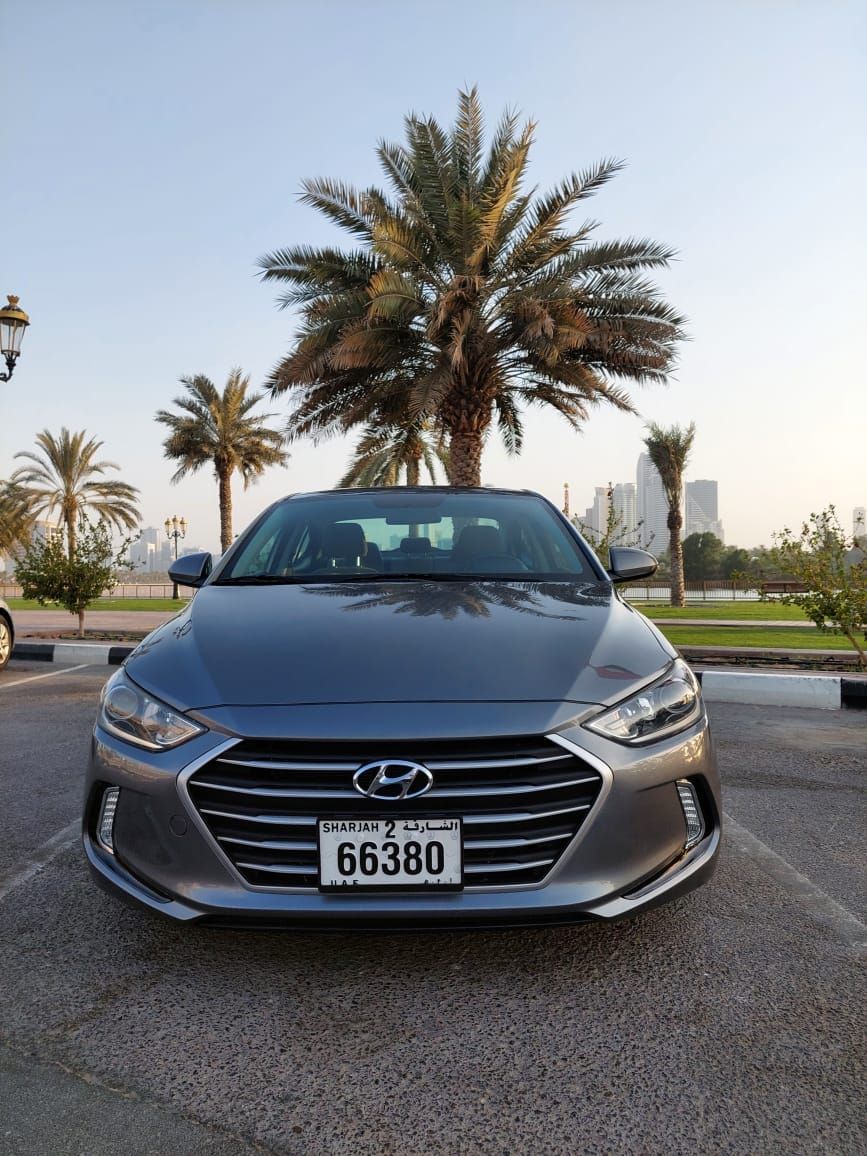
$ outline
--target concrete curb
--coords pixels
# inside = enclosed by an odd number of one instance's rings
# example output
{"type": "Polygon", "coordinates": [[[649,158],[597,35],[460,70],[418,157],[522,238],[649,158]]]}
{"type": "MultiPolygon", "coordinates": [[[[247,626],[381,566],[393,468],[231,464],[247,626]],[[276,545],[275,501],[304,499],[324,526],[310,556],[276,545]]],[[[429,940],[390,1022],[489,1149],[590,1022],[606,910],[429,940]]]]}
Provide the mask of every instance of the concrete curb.
{"type": "MultiPolygon", "coordinates": [[[[837,710],[844,706],[867,707],[867,679],[819,673],[754,673],[704,669],[696,672],[707,702],[726,702],[750,705],[787,706],[837,710]]],[[[18,642],[14,648],[12,658],[29,661],[71,664],[120,665],[135,649],[135,645],[119,644],[18,642]]]]}
{"type": "Polygon", "coordinates": [[[751,673],[707,670],[702,673],[701,682],[705,701],[774,706],[792,706],[806,708],[839,710],[843,704],[843,677],[818,674],[793,674],[751,673]]]}
{"type": "Polygon", "coordinates": [[[43,643],[22,641],[15,644],[12,655],[14,659],[49,663],[113,665],[119,665],[135,650],[135,645],[103,643],[43,643]]]}

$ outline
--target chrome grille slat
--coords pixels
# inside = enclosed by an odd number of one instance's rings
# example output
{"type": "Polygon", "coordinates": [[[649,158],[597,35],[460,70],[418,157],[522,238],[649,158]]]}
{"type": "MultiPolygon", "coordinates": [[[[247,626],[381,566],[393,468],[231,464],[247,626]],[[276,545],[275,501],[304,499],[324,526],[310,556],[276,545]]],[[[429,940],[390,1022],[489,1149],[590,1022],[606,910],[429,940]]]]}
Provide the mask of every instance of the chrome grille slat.
{"type": "Polygon", "coordinates": [[[567,833],[544,836],[539,838],[491,839],[478,838],[474,839],[465,839],[464,845],[465,851],[477,851],[501,849],[518,849],[535,845],[571,839],[572,835],[571,831],[567,833]]]}
{"type": "Polygon", "coordinates": [[[548,867],[553,863],[555,857],[529,862],[514,862],[495,864],[465,864],[464,870],[466,875],[489,873],[503,873],[529,870],[533,868],[548,867]]]}
{"type": "MultiPolygon", "coordinates": [[[[593,804],[587,803],[568,808],[535,812],[482,813],[463,816],[464,826],[524,822],[560,816],[588,810],[593,804]]],[[[218,810],[202,806],[199,813],[249,822],[283,826],[302,825],[316,826],[318,818],[314,815],[281,815],[245,814],[218,810]]],[[[353,816],[361,810],[360,805],[353,810],[353,816]]],[[[401,810],[401,816],[407,813],[401,810]]]]}
{"type": "Polygon", "coordinates": [[[602,786],[602,777],[578,755],[543,737],[506,739],[432,740],[417,743],[244,740],[191,775],[187,781],[189,795],[208,831],[248,884],[271,890],[287,888],[313,890],[318,886],[317,820],[336,817],[461,818],[464,826],[465,881],[468,887],[533,885],[543,880],[571,842],[594,803],[602,786]],[[408,800],[370,800],[352,788],[352,776],[363,764],[390,759],[419,761],[435,775],[435,787],[427,794],[408,800]]]}
{"type": "Polygon", "coordinates": [[[428,760],[425,764],[432,772],[439,771],[446,771],[494,769],[508,769],[522,767],[533,767],[570,758],[569,753],[565,753],[538,758],[492,759],[487,760],[483,759],[467,761],[446,761],[428,760]]]}
{"type": "Polygon", "coordinates": [[[360,764],[356,762],[293,761],[262,761],[250,759],[239,759],[222,756],[215,760],[215,764],[221,765],[225,764],[245,768],[290,771],[354,772],[360,764]]]}
{"type": "MultiPolygon", "coordinates": [[[[215,763],[257,769],[291,771],[354,772],[360,764],[356,761],[350,762],[260,760],[220,756],[215,763]]],[[[525,766],[533,767],[548,763],[563,761],[572,757],[567,753],[550,756],[508,759],[482,759],[466,761],[448,761],[428,760],[425,764],[432,771],[452,771],[490,769],[507,769],[525,766]]]]}
{"type": "Polygon", "coordinates": [[[351,790],[341,790],[335,791],[301,788],[291,789],[260,787],[250,787],[215,783],[201,778],[197,784],[200,788],[234,793],[253,797],[297,799],[327,799],[336,798],[353,800],[359,798],[358,792],[351,790]]]}
{"type": "Polygon", "coordinates": [[[219,818],[272,825],[291,826],[297,825],[310,826],[315,826],[317,822],[317,816],[302,815],[282,816],[241,814],[234,812],[222,811],[211,808],[201,807],[198,812],[203,815],[208,815],[219,818]]]}
{"type": "Polygon", "coordinates": [[[514,823],[555,817],[589,810],[592,804],[589,803],[567,808],[537,812],[512,812],[496,814],[481,814],[469,816],[464,816],[464,826],[480,825],[488,823],[514,823]]]}
{"type": "Polygon", "coordinates": [[[289,865],[259,864],[237,860],[236,866],[261,872],[289,875],[309,875],[312,868],[308,865],[289,865]]]}
{"type": "Polygon", "coordinates": [[[217,836],[219,842],[265,850],[302,851],[317,851],[317,841],[307,840],[251,840],[233,836],[217,836]]]}
{"type": "MultiPolygon", "coordinates": [[[[257,797],[274,798],[359,799],[359,793],[354,790],[336,790],[301,788],[252,787],[217,783],[201,777],[197,782],[197,787],[257,797]]],[[[538,785],[526,784],[505,785],[498,789],[497,795],[511,795],[539,793],[556,790],[562,790],[596,781],[596,776],[586,776],[579,779],[538,785]]],[[[435,804],[437,799],[473,797],[491,795],[490,787],[464,787],[439,789],[435,787],[427,796],[430,803],[435,804]]]]}

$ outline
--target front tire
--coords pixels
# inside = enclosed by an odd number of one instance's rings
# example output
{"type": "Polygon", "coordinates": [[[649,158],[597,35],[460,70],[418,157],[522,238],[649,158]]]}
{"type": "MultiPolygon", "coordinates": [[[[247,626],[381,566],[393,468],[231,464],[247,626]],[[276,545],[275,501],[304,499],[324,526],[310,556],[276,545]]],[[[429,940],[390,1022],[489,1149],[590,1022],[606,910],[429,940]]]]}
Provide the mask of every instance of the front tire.
{"type": "Polygon", "coordinates": [[[0,614],[0,670],[4,669],[8,663],[11,657],[13,645],[13,638],[11,625],[5,615],[0,614]]]}

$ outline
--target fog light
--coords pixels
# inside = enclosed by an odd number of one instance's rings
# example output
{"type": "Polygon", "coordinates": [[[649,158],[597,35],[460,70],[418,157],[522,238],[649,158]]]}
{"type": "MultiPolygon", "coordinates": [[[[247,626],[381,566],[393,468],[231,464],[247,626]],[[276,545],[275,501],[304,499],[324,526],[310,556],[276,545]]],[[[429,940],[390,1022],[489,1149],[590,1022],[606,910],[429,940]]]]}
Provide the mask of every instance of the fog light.
{"type": "Polygon", "coordinates": [[[687,835],[684,849],[688,850],[700,841],[704,833],[704,822],[697,794],[693,784],[688,780],[679,780],[676,784],[678,794],[686,823],[687,835]]]}
{"type": "Polygon", "coordinates": [[[103,793],[97,828],[97,839],[101,846],[110,853],[114,854],[113,833],[114,821],[118,803],[120,790],[116,787],[109,787],[103,793]]]}

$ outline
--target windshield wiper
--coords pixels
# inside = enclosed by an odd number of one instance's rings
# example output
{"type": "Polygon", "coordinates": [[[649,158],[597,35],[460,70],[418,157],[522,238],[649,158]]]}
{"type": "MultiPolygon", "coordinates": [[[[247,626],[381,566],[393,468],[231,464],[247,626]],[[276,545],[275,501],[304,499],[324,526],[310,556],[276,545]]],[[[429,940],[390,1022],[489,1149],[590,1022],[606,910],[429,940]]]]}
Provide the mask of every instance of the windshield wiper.
{"type": "Polygon", "coordinates": [[[455,582],[534,581],[531,572],[489,574],[458,572],[424,571],[420,572],[404,572],[332,573],[297,575],[251,574],[218,580],[212,584],[222,586],[311,584],[376,583],[426,581],[449,583],[455,582]]]}
{"type": "Polygon", "coordinates": [[[272,585],[295,584],[305,580],[294,576],[290,576],[270,574],[252,574],[216,580],[213,585],[272,585]]]}
{"type": "Polygon", "coordinates": [[[533,579],[529,573],[517,574],[491,574],[433,571],[423,572],[377,572],[362,574],[350,574],[316,575],[297,580],[307,583],[378,583],[424,581],[443,582],[469,581],[474,582],[507,581],[528,581],[533,579]]]}

